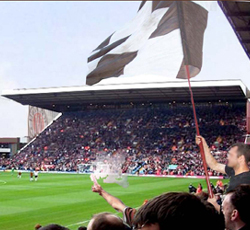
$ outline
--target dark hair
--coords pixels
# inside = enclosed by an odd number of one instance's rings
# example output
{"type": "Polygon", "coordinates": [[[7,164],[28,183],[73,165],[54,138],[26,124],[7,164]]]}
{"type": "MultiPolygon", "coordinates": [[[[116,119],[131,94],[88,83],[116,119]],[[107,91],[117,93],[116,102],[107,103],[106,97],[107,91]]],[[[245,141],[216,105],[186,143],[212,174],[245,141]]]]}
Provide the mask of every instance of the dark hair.
{"type": "Polygon", "coordinates": [[[208,198],[209,197],[208,193],[204,192],[200,192],[202,193],[194,194],[202,200],[202,201],[206,201],[208,198]]]}
{"type": "Polygon", "coordinates": [[[250,224],[249,214],[250,200],[250,185],[244,184],[245,185],[240,185],[230,192],[227,194],[232,194],[231,197],[231,203],[234,207],[234,208],[238,210],[239,214],[241,220],[248,225],[249,224],[250,224]]]}
{"type": "Polygon", "coordinates": [[[82,226],[77,229],[79,230],[87,230],[87,227],[83,226],[82,226]]]}
{"type": "Polygon", "coordinates": [[[83,226],[81,226],[77,229],[80,230],[87,230],[87,227],[83,226]]]}
{"type": "Polygon", "coordinates": [[[39,230],[69,230],[69,229],[63,226],[56,224],[49,224],[49,225],[39,228],[39,230]]]}
{"type": "Polygon", "coordinates": [[[208,224],[210,227],[210,229],[217,230],[224,230],[225,228],[225,224],[224,215],[219,214],[218,212],[212,204],[206,201],[203,201],[206,207],[207,211],[207,220],[208,218],[209,222],[205,224],[208,224]]]}
{"type": "Polygon", "coordinates": [[[237,147],[237,154],[238,156],[242,156],[242,154],[245,158],[245,162],[248,163],[250,160],[250,146],[246,144],[242,143],[236,143],[232,145],[231,148],[236,147],[237,147]]]}
{"type": "Polygon", "coordinates": [[[193,230],[208,229],[212,229],[210,224],[211,220],[208,219],[209,215],[207,215],[209,212],[206,207],[206,205],[202,202],[200,198],[192,194],[187,193],[169,192],[156,197],[151,200],[146,204],[139,209],[135,216],[133,223],[136,228],[145,224],[153,224],[158,223],[161,229],[181,229],[192,228],[193,230]]]}
{"type": "Polygon", "coordinates": [[[105,213],[100,213],[93,216],[94,220],[91,229],[94,230],[124,230],[126,229],[126,225],[123,223],[122,219],[117,217],[117,221],[114,216],[114,215],[110,213],[104,212],[105,213]],[[112,219],[108,218],[110,217],[114,217],[112,219]]]}

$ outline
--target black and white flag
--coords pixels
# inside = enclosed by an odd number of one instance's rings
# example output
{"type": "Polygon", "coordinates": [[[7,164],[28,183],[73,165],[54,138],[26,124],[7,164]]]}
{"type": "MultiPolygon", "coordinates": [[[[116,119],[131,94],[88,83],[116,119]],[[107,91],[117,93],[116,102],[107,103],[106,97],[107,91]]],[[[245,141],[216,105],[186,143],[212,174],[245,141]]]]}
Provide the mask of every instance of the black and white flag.
{"type": "Polygon", "coordinates": [[[155,76],[165,76],[169,78],[179,78],[183,79],[187,78],[184,66],[189,65],[191,77],[195,77],[200,72],[202,65],[202,53],[204,32],[206,28],[207,22],[208,11],[199,4],[191,1],[143,1],[140,6],[136,16],[133,20],[121,29],[116,31],[98,46],[91,54],[88,59],[88,64],[89,70],[86,81],[87,85],[92,85],[97,83],[104,79],[112,77],[118,77],[155,76]]]}

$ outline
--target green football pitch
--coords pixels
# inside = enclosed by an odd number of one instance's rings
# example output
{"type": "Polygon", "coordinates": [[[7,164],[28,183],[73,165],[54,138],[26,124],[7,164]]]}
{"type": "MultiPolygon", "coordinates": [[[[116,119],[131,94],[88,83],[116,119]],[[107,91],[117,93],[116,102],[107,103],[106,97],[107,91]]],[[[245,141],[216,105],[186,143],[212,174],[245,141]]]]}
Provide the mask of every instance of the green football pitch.
{"type": "MultiPolygon", "coordinates": [[[[23,173],[21,179],[17,178],[17,172],[13,175],[9,172],[0,172],[0,187],[1,191],[0,200],[0,230],[33,230],[36,224],[46,225],[50,223],[55,223],[67,226],[72,230],[76,229],[80,226],[87,226],[89,220],[93,214],[106,211],[121,215],[109,206],[103,198],[97,194],[91,191],[92,182],[89,175],[69,174],[39,174],[39,178],[37,182],[34,181],[30,182],[28,173],[23,173]]],[[[128,206],[133,207],[139,207],[145,199],[149,199],[168,191],[188,191],[189,182],[196,186],[200,183],[205,187],[205,179],[192,179],[140,177],[128,177],[129,187],[124,188],[116,184],[104,184],[101,179],[98,181],[106,191],[119,198],[128,206]]],[[[215,184],[216,180],[210,180],[215,184]]]]}

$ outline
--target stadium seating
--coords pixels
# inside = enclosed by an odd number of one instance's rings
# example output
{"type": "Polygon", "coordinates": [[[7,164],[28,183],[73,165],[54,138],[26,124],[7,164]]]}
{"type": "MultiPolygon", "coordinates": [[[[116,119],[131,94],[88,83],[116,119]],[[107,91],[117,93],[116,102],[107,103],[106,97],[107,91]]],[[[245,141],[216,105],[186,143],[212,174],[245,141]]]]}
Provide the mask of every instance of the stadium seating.
{"type": "MultiPolygon", "coordinates": [[[[100,155],[107,155],[121,153],[125,156],[125,161],[122,166],[122,172],[125,173],[187,175],[203,175],[203,172],[199,150],[194,141],[195,137],[195,130],[192,110],[189,104],[179,104],[175,103],[167,104],[151,104],[142,104],[125,108],[114,108],[90,109],[85,111],[69,112],[63,114],[60,118],[56,120],[40,134],[24,150],[8,159],[0,159],[0,166],[7,168],[20,167],[23,169],[35,168],[62,171],[78,171],[78,164],[89,164],[94,161],[100,155]]],[[[216,159],[220,162],[225,163],[228,148],[233,143],[244,140],[245,128],[245,104],[217,103],[201,103],[197,105],[197,112],[201,133],[206,139],[211,148],[216,159]]],[[[210,170],[210,175],[220,175],[210,170]]]]}

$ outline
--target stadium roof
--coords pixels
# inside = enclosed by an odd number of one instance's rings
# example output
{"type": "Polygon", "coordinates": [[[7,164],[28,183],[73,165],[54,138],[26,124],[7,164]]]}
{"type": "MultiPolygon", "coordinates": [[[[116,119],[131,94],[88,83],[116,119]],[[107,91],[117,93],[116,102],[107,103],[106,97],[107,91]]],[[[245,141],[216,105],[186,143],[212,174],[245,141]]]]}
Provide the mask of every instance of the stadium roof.
{"type": "Polygon", "coordinates": [[[250,1],[244,1],[246,2],[240,1],[241,2],[235,1],[221,1],[219,2],[218,2],[221,8],[226,16],[228,20],[235,32],[242,46],[249,58],[250,58],[250,1]]]}
{"type": "MultiPolygon", "coordinates": [[[[81,86],[71,87],[49,88],[25,89],[5,90],[2,96],[11,99],[24,105],[29,105],[51,110],[59,112],[80,110],[85,108],[90,105],[105,104],[111,104],[151,102],[155,102],[164,101],[169,102],[173,101],[180,102],[190,102],[190,96],[187,81],[181,80],[177,81],[165,81],[137,83],[136,82],[128,83],[118,81],[111,84],[99,84],[92,86],[81,86]]],[[[219,80],[217,81],[192,81],[192,85],[195,101],[199,102],[204,101],[242,101],[247,99],[250,95],[249,91],[241,80],[219,80]]]]}

